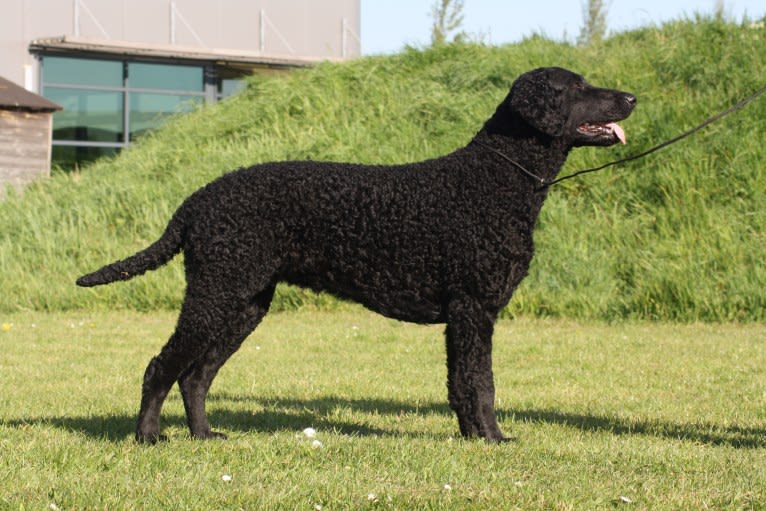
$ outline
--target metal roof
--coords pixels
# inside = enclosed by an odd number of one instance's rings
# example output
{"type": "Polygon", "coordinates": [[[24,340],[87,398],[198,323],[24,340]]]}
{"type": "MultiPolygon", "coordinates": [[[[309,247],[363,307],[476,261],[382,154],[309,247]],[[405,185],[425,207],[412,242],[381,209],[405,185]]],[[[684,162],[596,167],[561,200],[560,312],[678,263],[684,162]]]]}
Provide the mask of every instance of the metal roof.
{"type": "Polygon", "coordinates": [[[51,112],[64,109],[61,106],[41,96],[31,92],[16,84],[4,78],[0,77],[0,110],[11,110],[41,112],[51,112]]]}
{"type": "Polygon", "coordinates": [[[257,51],[214,49],[165,44],[151,44],[112,40],[106,40],[64,35],[65,36],[37,39],[31,42],[29,48],[30,52],[63,53],[88,53],[106,56],[117,56],[156,59],[168,59],[212,62],[224,65],[228,64],[233,65],[253,67],[305,67],[325,61],[338,60],[338,59],[267,55],[257,51]]]}

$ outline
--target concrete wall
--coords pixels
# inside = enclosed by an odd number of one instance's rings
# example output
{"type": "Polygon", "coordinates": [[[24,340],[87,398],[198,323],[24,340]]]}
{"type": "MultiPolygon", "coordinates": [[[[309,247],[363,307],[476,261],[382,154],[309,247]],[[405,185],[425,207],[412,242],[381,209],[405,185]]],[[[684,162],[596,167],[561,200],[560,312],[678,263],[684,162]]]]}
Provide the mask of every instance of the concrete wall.
{"type": "Polygon", "coordinates": [[[0,75],[37,92],[36,64],[27,51],[30,40],[66,35],[150,44],[174,44],[212,49],[263,51],[264,55],[305,57],[352,58],[360,55],[360,0],[2,0],[0,7],[0,75]]]}

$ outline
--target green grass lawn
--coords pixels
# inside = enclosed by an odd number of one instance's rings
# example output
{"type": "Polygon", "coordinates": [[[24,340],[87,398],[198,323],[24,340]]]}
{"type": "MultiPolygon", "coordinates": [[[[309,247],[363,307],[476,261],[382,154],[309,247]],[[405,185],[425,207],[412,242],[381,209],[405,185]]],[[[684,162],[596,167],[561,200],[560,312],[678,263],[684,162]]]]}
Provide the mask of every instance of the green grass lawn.
{"type": "Polygon", "coordinates": [[[176,317],[167,313],[18,313],[1,317],[0,344],[0,509],[284,509],[289,510],[394,509],[766,509],[766,328],[762,325],[587,324],[556,320],[501,321],[496,329],[495,371],[501,427],[516,440],[500,446],[458,438],[456,419],[447,407],[442,326],[426,327],[394,322],[352,307],[345,311],[272,314],[221,372],[207,404],[214,427],[231,435],[229,441],[199,442],[187,438],[180,395],[174,389],[164,409],[163,424],[171,442],[153,447],[136,445],[132,437],[143,369],[171,332],[176,317]],[[321,448],[301,434],[305,427],[315,427],[321,448]]]}

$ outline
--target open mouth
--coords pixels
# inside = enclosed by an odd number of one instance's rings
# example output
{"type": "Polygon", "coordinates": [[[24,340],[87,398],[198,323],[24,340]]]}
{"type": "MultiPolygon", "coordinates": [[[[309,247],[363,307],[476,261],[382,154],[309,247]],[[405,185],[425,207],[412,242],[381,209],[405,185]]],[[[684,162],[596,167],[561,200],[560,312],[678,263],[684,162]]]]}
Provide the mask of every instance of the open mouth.
{"type": "Polygon", "coordinates": [[[606,123],[585,123],[577,127],[577,131],[590,136],[607,137],[617,138],[622,144],[626,144],[626,137],[623,128],[614,122],[610,122],[606,123]]]}

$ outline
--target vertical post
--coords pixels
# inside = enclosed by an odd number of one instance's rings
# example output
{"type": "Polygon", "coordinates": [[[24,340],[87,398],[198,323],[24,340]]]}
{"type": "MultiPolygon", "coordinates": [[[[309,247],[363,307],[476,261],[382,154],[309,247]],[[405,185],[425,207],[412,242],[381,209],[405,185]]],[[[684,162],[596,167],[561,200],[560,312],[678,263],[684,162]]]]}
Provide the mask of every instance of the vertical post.
{"type": "Polygon", "coordinates": [[[123,135],[122,139],[123,147],[128,147],[130,144],[130,113],[131,101],[129,89],[130,89],[129,62],[124,61],[122,71],[122,86],[123,124],[123,135]]]}
{"type": "Polygon", "coordinates": [[[175,45],[176,41],[176,34],[175,11],[175,3],[171,0],[169,5],[170,13],[170,43],[175,45]]]}
{"type": "Polygon", "coordinates": [[[218,77],[216,68],[212,65],[205,65],[203,73],[203,84],[205,95],[205,102],[208,104],[216,103],[218,99],[218,77]]]}
{"type": "Polygon", "coordinates": [[[260,15],[259,44],[259,49],[262,54],[265,50],[265,13],[262,8],[260,11],[260,15]]]}
{"type": "Polygon", "coordinates": [[[347,20],[344,16],[342,19],[342,36],[341,55],[344,60],[347,56],[347,20]]]}
{"type": "Polygon", "coordinates": [[[80,36],[80,25],[79,4],[79,0],[73,0],[73,32],[75,36],[80,36]]]}

